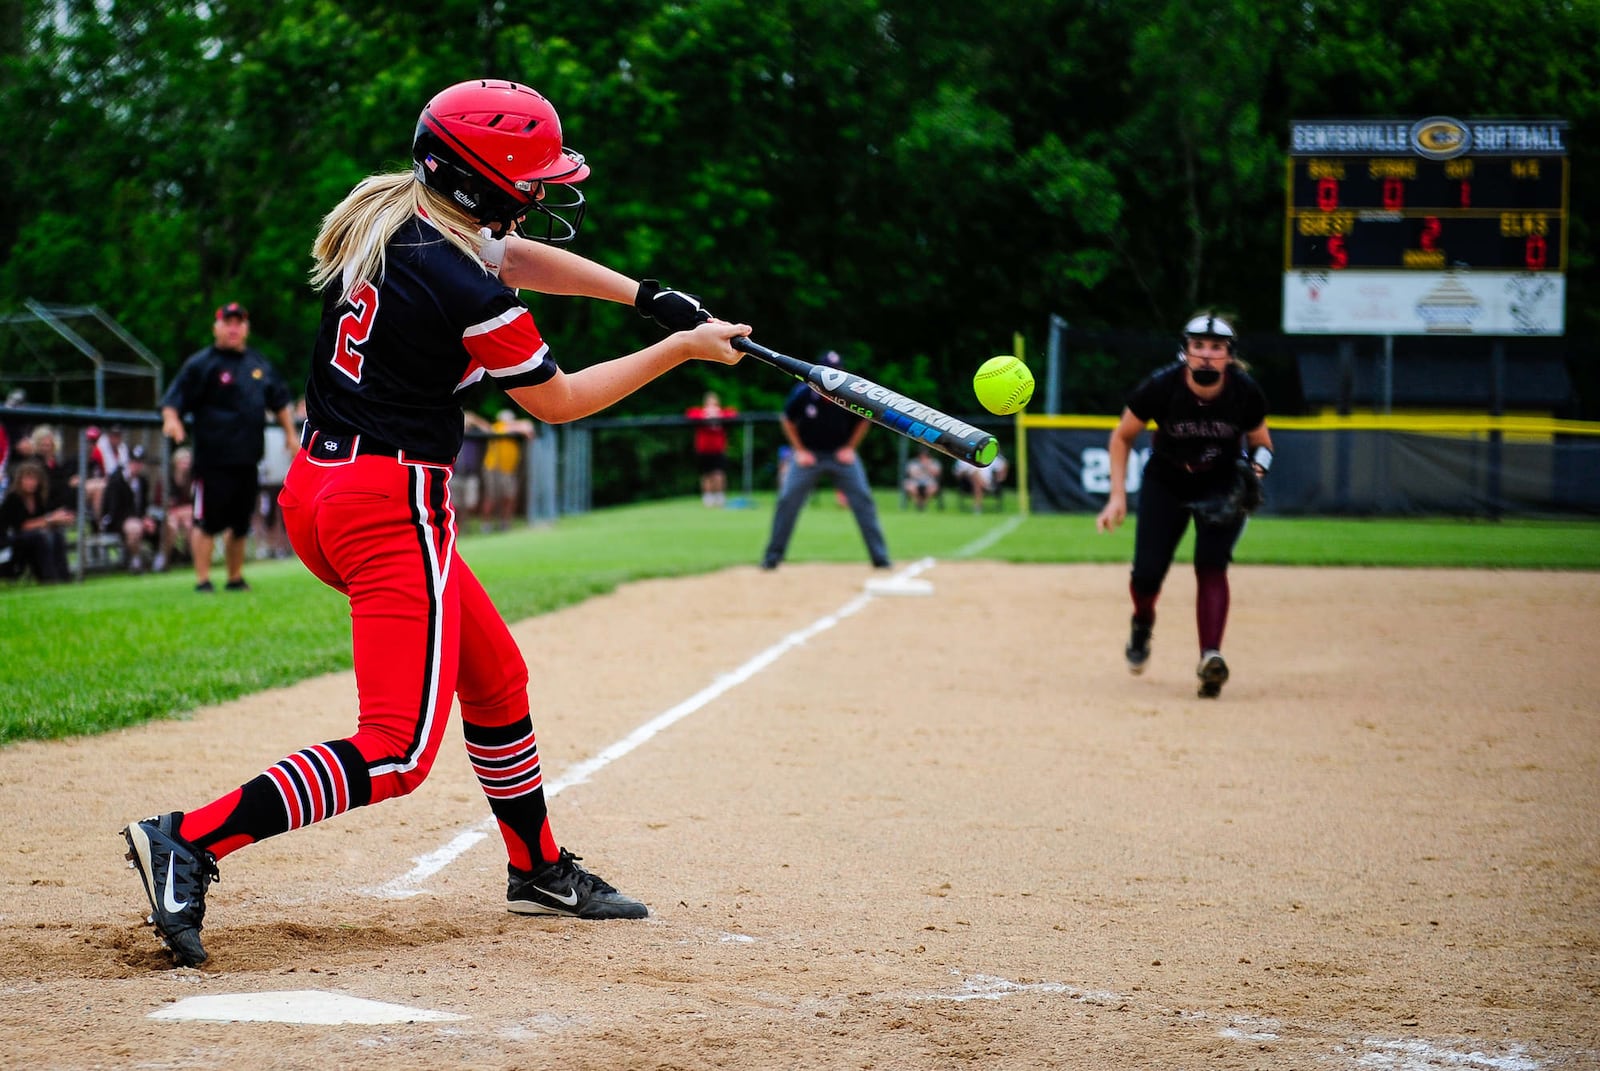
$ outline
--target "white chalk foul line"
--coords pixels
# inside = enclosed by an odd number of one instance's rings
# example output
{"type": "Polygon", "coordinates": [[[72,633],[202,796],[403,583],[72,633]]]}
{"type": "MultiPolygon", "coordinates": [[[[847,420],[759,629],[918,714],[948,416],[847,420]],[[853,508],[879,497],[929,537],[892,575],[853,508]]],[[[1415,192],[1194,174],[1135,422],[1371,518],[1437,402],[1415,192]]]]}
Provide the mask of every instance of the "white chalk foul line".
{"type": "Polygon", "coordinates": [[[1025,519],[1021,514],[1012,517],[1002,524],[996,526],[983,536],[955,552],[954,557],[959,559],[972,557],[978,555],[1015,530],[1022,524],[1025,519]]]}
{"type": "MultiPolygon", "coordinates": [[[[649,741],[664,730],[748,680],[789,652],[854,614],[872,601],[872,595],[863,593],[833,612],[789,635],[683,701],[639,726],[630,734],[563,772],[560,777],[545,783],[545,796],[551,799],[567,788],[586,782],[595,773],[649,741]]],[[[445,845],[413,860],[413,868],[392,880],[364,890],[368,895],[388,899],[401,899],[425,893],[424,883],[493,832],[496,820],[491,816],[457,834],[445,845]]],[[[936,564],[933,558],[924,558],[900,571],[897,578],[910,579],[936,564]]]]}

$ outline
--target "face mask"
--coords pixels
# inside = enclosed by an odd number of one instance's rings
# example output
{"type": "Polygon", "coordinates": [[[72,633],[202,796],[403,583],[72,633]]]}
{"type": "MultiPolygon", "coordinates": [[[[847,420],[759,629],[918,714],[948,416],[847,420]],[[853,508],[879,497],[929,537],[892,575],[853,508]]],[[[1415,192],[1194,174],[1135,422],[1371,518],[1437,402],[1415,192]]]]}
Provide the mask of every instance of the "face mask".
{"type": "Polygon", "coordinates": [[[1219,369],[1209,368],[1199,368],[1189,367],[1190,374],[1196,385],[1204,387],[1214,385],[1222,379],[1223,372],[1219,369]]]}

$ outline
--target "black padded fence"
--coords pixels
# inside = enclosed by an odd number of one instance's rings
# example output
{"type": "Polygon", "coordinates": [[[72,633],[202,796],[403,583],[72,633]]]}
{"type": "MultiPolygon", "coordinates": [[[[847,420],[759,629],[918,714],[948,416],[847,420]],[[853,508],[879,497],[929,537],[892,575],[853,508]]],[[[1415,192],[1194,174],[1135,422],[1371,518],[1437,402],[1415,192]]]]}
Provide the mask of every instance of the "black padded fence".
{"type": "MultiPolygon", "coordinates": [[[[1600,514],[1600,436],[1558,434],[1536,435],[1494,431],[1463,434],[1386,430],[1273,430],[1276,452],[1263,513],[1286,515],[1438,515],[1484,517],[1600,514]]],[[[1109,491],[1108,432],[1100,429],[1034,428],[1027,432],[1026,476],[1030,510],[1040,512],[1099,511],[1109,491]]],[[[1129,508],[1135,508],[1148,436],[1138,442],[1129,472],[1129,508]]]]}

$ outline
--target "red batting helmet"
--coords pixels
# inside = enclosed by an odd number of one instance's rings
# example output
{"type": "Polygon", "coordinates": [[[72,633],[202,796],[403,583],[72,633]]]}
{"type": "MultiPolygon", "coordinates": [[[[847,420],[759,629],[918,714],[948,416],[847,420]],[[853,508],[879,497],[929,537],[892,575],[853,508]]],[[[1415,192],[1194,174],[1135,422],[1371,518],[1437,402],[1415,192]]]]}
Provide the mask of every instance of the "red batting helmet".
{"type": "Polygon", "coordinates": [[[539,212],[547,218],[543,241],[564,242],[575,236],[584,214],[584,197],[574,186],[590,173],[582,155],[563,147],[559,116],[550,102],[535,90],[515,82],[485,79],[459,83],[438,93],[421,112],[413,141],[414,172],[423,185],[452,200],[499,235],[528,213],[539,212]],[[543,203],[546,184],[558,184],[565,195],[554,207],[543,203]],[[566,215],[557,215],[551,208],[561,209],[566,215]]]}

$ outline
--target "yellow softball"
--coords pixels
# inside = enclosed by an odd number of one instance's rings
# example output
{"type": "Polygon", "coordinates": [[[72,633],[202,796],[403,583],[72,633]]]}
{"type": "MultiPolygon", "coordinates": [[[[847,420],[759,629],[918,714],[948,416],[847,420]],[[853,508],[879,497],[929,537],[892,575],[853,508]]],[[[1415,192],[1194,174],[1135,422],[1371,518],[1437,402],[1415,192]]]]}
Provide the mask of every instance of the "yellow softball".
{"type": "Polygon", "coordinates": [[[984,362],[976,372],[973,382],[974,393],[986,410],[998,415],[1011,415],[1026,406],[1034,393],[1035,381],[1031,372],[1023,362],[1013,355],[998,355],[984,362]]]}

